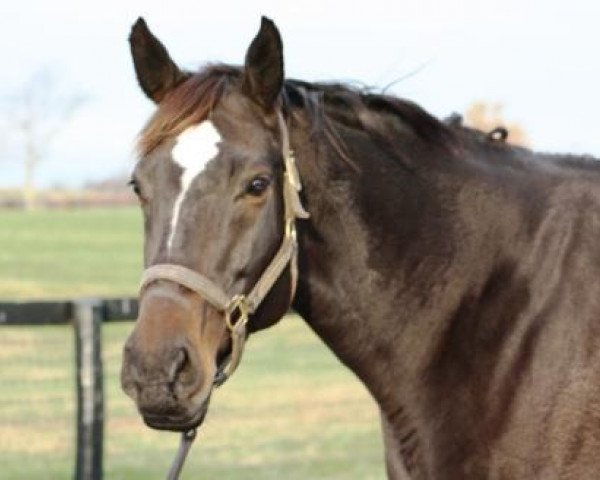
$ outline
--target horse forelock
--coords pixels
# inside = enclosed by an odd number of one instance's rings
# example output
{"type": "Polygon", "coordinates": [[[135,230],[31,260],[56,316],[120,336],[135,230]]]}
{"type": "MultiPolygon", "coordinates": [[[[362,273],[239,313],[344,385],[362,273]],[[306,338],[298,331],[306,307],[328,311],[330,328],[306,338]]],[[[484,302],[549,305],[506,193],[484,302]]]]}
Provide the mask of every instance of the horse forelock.
{"type": "Polygon", "coordinates": [[[140,134],[137,144],[138,153],[142,156],[146,155],[169,138],[175,138],[192,125],[199,124],[208,118],[225,92],[225,87],[240,75],[240,68],[223,65],[210,65],[195,73],[189,74],[183,82],[167,94],[140,134]]]}

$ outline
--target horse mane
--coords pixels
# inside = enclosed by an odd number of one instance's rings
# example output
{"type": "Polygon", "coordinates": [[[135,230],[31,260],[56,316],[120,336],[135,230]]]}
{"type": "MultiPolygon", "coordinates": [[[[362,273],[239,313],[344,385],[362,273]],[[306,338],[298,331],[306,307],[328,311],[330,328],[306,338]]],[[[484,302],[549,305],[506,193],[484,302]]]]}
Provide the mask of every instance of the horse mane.
{"type": "MultiPolygon", "coordinates": [[[[353,128],[359,128],[384,141],[394,142],[400,132],[411,132],[428,145],[448,149],[455,146],[457,138],[456,131],[434,117],[413,102],[386,94],[379,94],[365,88],[360,88],[340,83],[313,83],[297,80],[285,80],[283,92],[284,109],[293,111],[299,109],[309,115],[314,130],[323,131],[338,150],[343,149],[332,125],[334,121],[353,128]]],[[[185,78],[177,87],[167,94],[140,134],[137,150],[143,155],[147,154],[168,138],[176,136],[188,127],[206,120],[230,85],[241,80],[242,67],[218,64],[207,66],[195,73],[187,74],[185,78]]]]}
{"type": "MultiPolygon", "coordinates": [[[[390,95],[375,92],[367,87],[358,87],[340,83],[312,83],[296,80],[287,80],[285,87],[286,97],[292,105],[306,108],[310,104],[317,105],[325,117],[352,128],[358,128],[385,141],[392,142],[398,137],[398,133],[411,131],[420,139],[430,145],[444,148],[454,146],[456,139],[455,132],[442,122],[411,101],[390,95]]],[[[317,121],[318,112],[312,115],[317,121]]],[[[314,106],[309,110],[315,110],[314,106]]]]}

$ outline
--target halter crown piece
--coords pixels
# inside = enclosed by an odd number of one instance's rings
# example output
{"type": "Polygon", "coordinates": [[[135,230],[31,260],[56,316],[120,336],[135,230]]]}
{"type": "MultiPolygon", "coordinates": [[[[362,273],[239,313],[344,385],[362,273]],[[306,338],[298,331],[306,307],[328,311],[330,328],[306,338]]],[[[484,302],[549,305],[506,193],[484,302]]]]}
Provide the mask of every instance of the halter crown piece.
{"type": "MultiPolygon", "coordinates": [[[[309,213],[303,208],[299,194],[302,187],[293,152],[290,147],[289,132],[282,113],[277,111],[284,163],[283,202],[284,206],[284,233],[282,242],[278,250],[250,292],[231,295],[213,281],[204,275],[181,265],[173,264],[157,264],[149,267],[143,272],[140,287],[140,292],[151,283],[158,280],[169,280],[185,287],[197,293],[219,311],[223,312],[226,325],[231,337],[232,344],[231,353],[225,367],[219,370],[213,382],[218,387],[231,377],[241,361],[247,333],[246,328],[250,315],[254,314],[285,269],[289,264],[291,277],[290,304],[294,297],[298,279],[296,219],[309,219],[309,213]]],[[[195,437],[195,429],[182,433],[179,450],[167,477],[168,480],[177,480],[189,449],[195,437]]]]}

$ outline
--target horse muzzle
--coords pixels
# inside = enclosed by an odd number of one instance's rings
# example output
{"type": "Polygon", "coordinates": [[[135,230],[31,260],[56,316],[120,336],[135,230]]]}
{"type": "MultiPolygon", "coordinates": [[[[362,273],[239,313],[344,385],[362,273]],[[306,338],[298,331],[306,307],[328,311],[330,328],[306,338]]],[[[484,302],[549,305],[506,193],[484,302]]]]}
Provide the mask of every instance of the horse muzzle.
{"type": "Polygon", "coordinates": [[[216,373],[216,353],[221,335],[210,335],[210,329],[200,329],[199,306],[194,300],[181,295],[176,286],[158,285],[144,294],[140,304],[140,313],[134,329],[124,346],[121,376],[122,388],[134,401],[145,423],[152,428],[167,430],[184,431],[199,426],[205,418],[216,373]],[[211,348],[207,348],[207,342],[213,344],[211,348]]]}
{"type": "Polygon", "coordinates": [[[130,346],[126,346],[124,353],[124,359],[121,377],[122,387],[126,394],[133,399],[145,423],[150,427],[163,430],[185,431],[200,425],[204,419],[207,411],[212,389],[212,382],[205,382],[196,370],[191,373],[183,371],[187,369],[191,370],[195,367],[185,365],[189,360],[182,360],[188,356],[180,350],[175,356],[177,360],[169,362],[171,366],[169,372],[162,368],[152,368],[144,367],[140,360],[131,360],[136,356],[130,346]]]}

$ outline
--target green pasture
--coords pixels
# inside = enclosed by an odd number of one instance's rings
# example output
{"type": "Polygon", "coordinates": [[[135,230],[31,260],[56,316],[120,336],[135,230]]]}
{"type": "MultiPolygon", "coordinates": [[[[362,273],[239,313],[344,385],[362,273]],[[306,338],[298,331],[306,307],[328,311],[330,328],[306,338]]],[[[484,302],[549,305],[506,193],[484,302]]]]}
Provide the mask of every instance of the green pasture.
{"type": "MultiPolygon", "coordinates": [[[[243,363],[233,379],[213,396],[210,412],[194,446],[184,472],[183,479],[316,479],[380,479],[385,478],[376,407],[360,383],[335,359],[297,316],[289,315],[276,327],[251,338],[243,363]]],[[[141,267],[141,220],[136,209],[98,209],[66,211],[43,211],[31,213],[0,212],[0,298],[69,298],[94,295],[109,296],[134,295],[141,267]]],[[[0,326],[0,479],[71,479],[74,459],[75,415],[73,352],[73,334],[70,326],[20,327],[0,326]]],[[[120,392],[118,379],[122,343],[133,323],[127,322],[103,326],[103,349],[106,402],[105,449],[105,479],[163,479],[178,444],[176,434],[152,431],[142,424],[131,401],[120,392]]]]}
{"type": "Polygon", "coordinates": [[[24,212],[14,211],[0,211],[0,298],[69,298],[86,296],[135,295],[141,267],[141,216],[137,208],[119,208],[115,209],[91,209],[24,212]]]}

